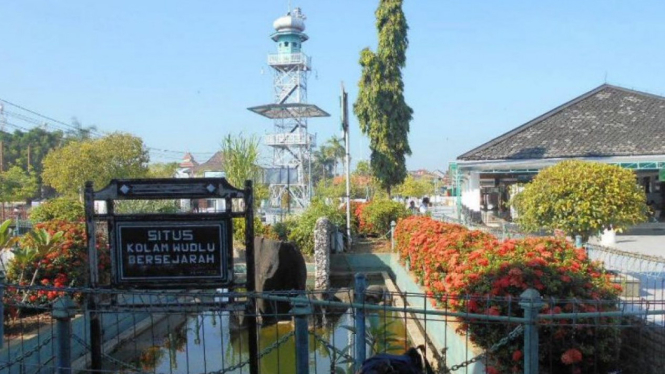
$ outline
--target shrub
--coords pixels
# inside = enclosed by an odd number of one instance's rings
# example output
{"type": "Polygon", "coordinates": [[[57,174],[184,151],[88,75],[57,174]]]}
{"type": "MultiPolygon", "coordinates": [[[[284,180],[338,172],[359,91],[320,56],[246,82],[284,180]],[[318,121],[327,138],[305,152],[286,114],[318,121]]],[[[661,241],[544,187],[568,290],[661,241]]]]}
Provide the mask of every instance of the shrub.
{"type": "Polygon", "coordinates": [[[288,240],[288,234],[290,230],[289,225],[285,222],[277,222],[272,225],[267,225],[264,234],[264,236],[272,239],[284,241],[288,240]]]}
{"type": "MultiPolygon", "coordinates": [[[[234,243],[245,243],[245,217],[241,218],[233,218],[233,239],[234,243]]],[[[265,228],[259,217],[254,217],[254,236],[260,236],[264,234],[265,228]]]]}
{"type": "Polygon", "coordinates": [[[84,220],[84,207],[82,203],[74,199],[61,197],[46,201],[31,210],[30,216],[30,220],[35,223],[50,221],[66,221],[75,222],[84,220]]]}
{"type": "Polygon", "coordinates": [[[364,202],[352,202],[351,211],[352,209],[352,224],[355,229],[355,232],[362,235],[367,235],[371,232],[374,232],[369,223],[364,220],[363,215],[363,210],[367,207],[368,203],[364,202]]]}
{"type": "Polygon", "coordinates": [[[303,254],[308,255],[312,255],[314,251],[314,230],[316,222],[320,217],[327,217],[335,226],[341,226],[345,225],[345,216],[343,212],[335,207],[328,205],[320,201],[315,201],[299,216],[292,218],[293,222],[286,224],[293,226],[288,235],[288,240],[294,242],[303,254]]]}
{"type": "MultiPolygon", "coordinates": [[[[15,258],[9,261],[7,275],[8,283],[19,283],[22,273],[26,275],[34,274],[35,270],[39,267],[37,284],[56,287],[80,287],[85,286],[88,275],[88,254],[85,224],[78,222],[52,221],[36,224],[35,229],[43,229],[51,235],[60,232],[64,233],[56,249],[42,256],[37,256],[29,263],[22,264],[15,258]]],[[[104,238],[100,235],[97,239],[97,243],[99,264],[100,282],[105,284],[110,278],[110,258],[109,251],[104,238]]],[[[58,293],[54,291],[41,291],[29,296],[28,301],[32,303],[45,303],[57,297],[58,293]]],[[[34,246],[33,239],[30,235],[24,235],[17,245],[21,249],[29,248],[34,246]]],[[[23,278],[20,284],[24,285],[28,283],[29,279],[23,278]]]]}
{"type": "MultiPolygon", "coordinates": [[[[410,217],[399,222],[396,232],[398,250],[403,261],[408,261],[413,271],[437,303],[454,311],[482,314],[523,317],[523,311],[516,302],[523,291],[529,288],[538,290],[546,302],[540,314],[550,314],[615,310],[620,287],[613,285],[601,267],[588,259],[584,250],[578,250],[564,240],[552,238],[531,238],[498,242],[493,236],[459,226],[434,221],[426,217],[410,217]]],[[[581,353],[585,359],[575,361],[574,366],[584,372],[594,371],[594,365],[606,371],[612,369],[616,359],[614,354],[619,343],[618,329],[604,326],[611,325],[610,319],[605,317],[600,326],[594,326],[592,320],[585,326],[585,321],[578,319],[579,326],[571,329],[569,321],[559,319],[540,321],[540,359],[542,364],[552,368],[554,372],[569,372],[573,363],[569,358],[581,353]]],[[[460,329],[469,335],[470,339],[484,348],[488,348],[506,335],[506,325],[491,323],[477,323],[472,319],[464,319],[460,329]]],[[[489,358],[492,366],[503,372],[521,372],[523,362],[512,358],[521,355],[522,342],[518,339],[495,353],[489,358]]]]}
{"type": "Polygon", "coordinates": [[[518,212],[517,221],[523,229],[534,232],[543,228],[552,231],[558,229],[562,230],[572,237],[580,234],[585,241],[591,236],[606,228],[620,229],[647,219],[646,197],[643,190],[635,183],[635,174],[630,170],[613,165],[575,160],[568,160],[544,169],[510,202],[518,212]]]}
{"type": "Polygon", "coordinates": [[[359,216],[359,232],[367,235],[378,236],[382,236],[391,230],[391,220],[396,222],[400,219],[408,216],[407,209],[403,204],[389,200],[382,199],[378,199],[369,202],[368,204],[359,206],[359,210],[356,211],[359,216]]]}

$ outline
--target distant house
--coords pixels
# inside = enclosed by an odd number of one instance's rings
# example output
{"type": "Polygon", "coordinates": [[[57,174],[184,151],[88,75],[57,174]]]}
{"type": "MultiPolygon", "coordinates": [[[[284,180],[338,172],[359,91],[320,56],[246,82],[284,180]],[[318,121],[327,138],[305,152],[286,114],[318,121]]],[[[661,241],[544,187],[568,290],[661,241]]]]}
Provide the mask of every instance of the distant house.
{"type": "MultiPolygon", "coordinates": [[[[215,153],[212,157],[200,165],[188,151],[184,156],[183,159],[180,163],[177,172],[177,177],[182,178],[211,177],[217,177],[224,176],[223,157],[221,151],[215,153]]],[[[220,209],[221,202],[216,199],[209,199],[205,200],[192,200],[190,207],[191,209],[204,212],[207,211],[216,211],[220,209]]]]}
{"type": "Polygon", "coordinates": [[[184,156],[182,161],[179,163],[179,167],[176,172],[176,177],[181,178],[188,178],[194,176],[194,169],[198,166],[198,162],[196,162],[192,154],[187,152],[184,156]]]}
{"type": "Polygon", "coordinates": [[[208,174],[215,174],[224,173],[224,162],[222,152],[218,151],[209,159],[205,162],[193,167],[195,177],[196,176],[200,176],[202,177],[208,174]]]}
{"type": "Polygon", "coordinates": [[[604,84],[504,134],[461,155],[450,166],[454,185],[461,190],[458,201],[472,216],[481,217],[481,212],[506,213],[506,203],[511,196],[511,185],[531,180],[541,169],[567,159],[579,159],[614,164],[635,170],[638,182],[642,185],[649,201],[653,200],[657,205],[662,207],[665,195],[665,187],[658,177],[659,171],[665,167],[665,97],[604,84]]]}

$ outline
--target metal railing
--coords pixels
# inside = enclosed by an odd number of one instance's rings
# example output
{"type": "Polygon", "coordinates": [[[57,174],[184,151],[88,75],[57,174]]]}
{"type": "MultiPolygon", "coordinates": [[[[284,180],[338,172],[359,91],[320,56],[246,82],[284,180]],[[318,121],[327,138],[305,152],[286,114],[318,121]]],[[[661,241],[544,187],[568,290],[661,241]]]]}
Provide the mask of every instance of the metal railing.
{"type": "MultiPolygon", "coordinates": [[[[597,373],[663,372],[665,364],[665,326],[645,322],[644,316],[664,317],[663,309],[643,309],[639,301],[564,300],[540,297],[535,290],[528,290],[519,298],[457,296],[457,300],[495,306],[504,312],[500,315],[430,307],[432,298],[420,293],[390,292],[384,287],[369,286],[362,276],[356,278],[355,290],[344,288],[325,291],[249,293],[219,291],[94,291],[104,303],[100,304],[104,329],[103,372],[166,373],[247,373],[249,360],[247,332],[242,318],[253,312],[244,309],[244,302],[252,297],[260,302],[259,365],[263,373],[323,373],[358,370],[365,358],[381,353],[402,354],[408,347],[424,344],[429,359],[438,373],[464,373],[463,367],[476,372],[510,362],[525,373],[573,372],[584,363],[584,372],[597,373]],[[484,336],[491,343],[483,348],[469,340],[484,336]],[[574,351],[563,359],[562,341],[574,351]],[[584,355],[584,361],[577,361],[576,351],[584,355]],[[552,312],[559,304],[564,312],[552,312]],[[467,334],[455,334],[462,328],[467,334]]],[[[90,363],[89,312],[83,302],[92,290],[12,286],[4,299],[3,347],[0,351],[0,374],[86,371],[90,363]],[[58,297],[42,304],[23,303],[14,295],[45,295],[55,291],[58,297]]],[[[454,297],[439,296],[436,300],[450,300],[454,297]]]]}
{"type": "Polygon", "coordinates": [[[273,134],[268,134],[264,136],[264,143],[269,146],[278,146],[301,145],[307,145],[316,146],[316,138],[314,134],[296,133],[277,133],[273,134]]]}
{"type": "Polygon", "coordinates": [[[291,65],[302,65],[309,68],[311,64],[311,59],[312,58],[301,52],[299,53],[284,53],[268,54],[268,64],[272,66],[291,65]]]}
{"type": "MultiPolygon", "coordinates": [[[[622,299],[627,309],[640,312],[659,310],[665,310],[665,287],[665,258],[624,251],[614,248],[587,243],[584,246],[590,259],[601,262],[604,268],[613,273],[613,282],[621,285],[623,289],[622,299]]],[[[522,238],[530,236],[537,236],[546,234],[523,233],[516,224],[506,224],[499,228],[480,225],[458,220],[444,214],[437,214],[434,218],[440,221],[464,225],[470,229],[481,230],[492,234],[499,239],[516,238],[522,238]]],[[[660,313],[639,315],[645,323],[653,323],[659,325],[665,325],[665,317],[660,313]]]]}

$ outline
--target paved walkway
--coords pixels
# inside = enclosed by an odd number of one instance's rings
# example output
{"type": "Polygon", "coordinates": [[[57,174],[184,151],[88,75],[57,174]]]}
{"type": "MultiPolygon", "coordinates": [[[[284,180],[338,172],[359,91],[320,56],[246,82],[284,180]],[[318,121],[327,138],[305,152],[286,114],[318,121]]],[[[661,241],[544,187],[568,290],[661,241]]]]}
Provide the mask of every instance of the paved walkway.
{"type": "MultiPolygon", "coordinates": [[[[616,235],[616,244],[611,247],[628,252],[644,254],[645,255],[661,257],[665,258],[665,222],[648,223],[637,226],[622,233],[616,235]]],[[[593,244],[600,244],[599,238],[593,238],[589,241],[593,244]]]]}

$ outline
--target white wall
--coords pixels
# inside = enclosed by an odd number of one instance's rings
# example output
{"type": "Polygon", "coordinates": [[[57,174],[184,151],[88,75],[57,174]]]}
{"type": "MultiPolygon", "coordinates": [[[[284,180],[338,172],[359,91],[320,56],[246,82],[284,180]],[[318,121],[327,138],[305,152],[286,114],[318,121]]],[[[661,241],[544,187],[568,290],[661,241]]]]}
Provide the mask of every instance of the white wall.
{"type": "Polygon", "coordinates": [[[480,189],[480,182],[479,173],[475,172],[464,172],[463,176],[462,185],[462,195],[461,199],[463,205],[471,209],[476,211],[480,211],[481,204],[480,189]]]}

